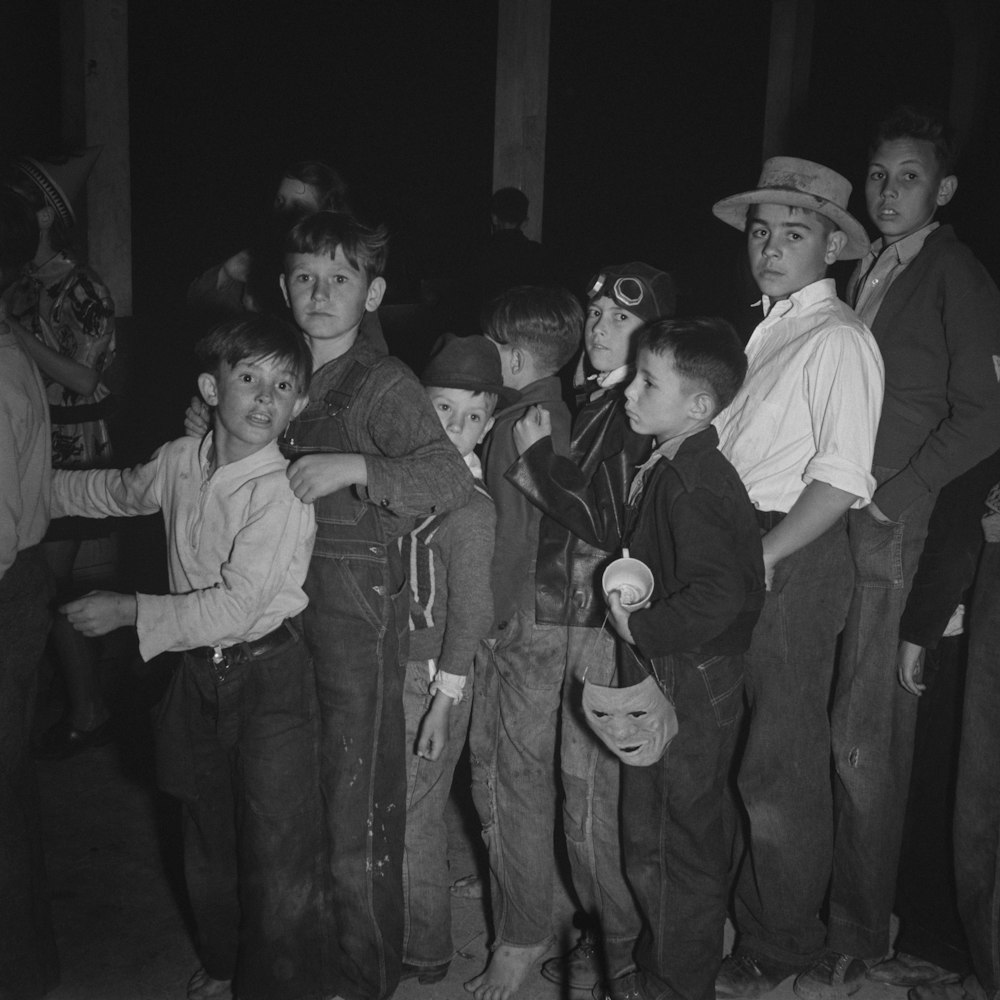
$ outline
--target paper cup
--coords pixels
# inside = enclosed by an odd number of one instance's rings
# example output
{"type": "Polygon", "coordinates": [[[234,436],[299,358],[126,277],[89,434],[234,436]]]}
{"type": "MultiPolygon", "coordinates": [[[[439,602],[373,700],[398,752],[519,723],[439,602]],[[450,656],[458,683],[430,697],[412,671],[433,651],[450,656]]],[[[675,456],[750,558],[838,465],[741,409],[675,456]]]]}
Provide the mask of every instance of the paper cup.
{"type": "Polygon", "coordinates": [[[611,591],[619,590],[623,608],[631,612],[639,610],[648,604],[652,594],[654,582],[651,570],[640,560],[626,556],[615,560],[606,567],[602,577],[602,588],[606,599],[611,591]]]}

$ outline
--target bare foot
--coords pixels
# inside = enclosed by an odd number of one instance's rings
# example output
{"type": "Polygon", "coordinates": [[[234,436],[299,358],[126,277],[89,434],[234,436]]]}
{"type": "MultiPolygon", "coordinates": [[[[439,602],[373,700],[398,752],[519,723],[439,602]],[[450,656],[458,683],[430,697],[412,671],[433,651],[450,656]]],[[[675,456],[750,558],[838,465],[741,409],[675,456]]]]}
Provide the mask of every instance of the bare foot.
{"type": "Polygon", "coordinates": [[[500,945],[492,953],[488,964],[483,973],[464,984],[466,991],[474,994],[475,1000],[509,1000],[524,981],[532,967],[549,949],[551,942],[547,941],[535,946],[523,947],[500,945]]]}
{"type": "Polygon", "coordinates": [[[190,978],[187,989],[188,1000],[221,1000],[232,996],[231,980],[219,980],[211,978],[204,968],[199,968],[190,978]]]}

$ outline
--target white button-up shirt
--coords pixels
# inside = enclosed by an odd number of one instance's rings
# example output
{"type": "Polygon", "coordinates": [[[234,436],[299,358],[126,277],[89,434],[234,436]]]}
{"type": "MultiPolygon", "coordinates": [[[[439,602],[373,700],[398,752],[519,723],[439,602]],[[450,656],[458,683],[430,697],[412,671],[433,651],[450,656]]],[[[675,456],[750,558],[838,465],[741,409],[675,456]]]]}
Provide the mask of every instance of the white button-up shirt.
{"type": "Polygon", "coordinates": [[[286,475],[287,464],[275,442],[240,460],[212,470],[209,460],[214,436],[210,433],[202,442],[186,437],[162,446],[148,463],[126,470],[56,470],[53,482],[53,514],[131,516],[163,511],[168,543],[169,595],[137,595],[137,626],[140,653],[145,661],[166,650],[181,651],[201,646],[228,646],[261,638],[304,609],[308,601],[303,588],[316,530],[313,507],[295,498],[286,475]]]}
{"type": "Polygon", "coordinates": [[[837,296],[833,279],[821,279],[772,304],[766,295],[762,301],[766,314],[747,344],[748,370],[745,383],[730,406],[715,418],[721,450],[737,470],[753,503],[761,510],[789,512],[807,484],[816,479],[859,497],[853,507],[864,507],[870,500],[876,484],[870,470],[884,389],[884,371],[881,356],[870,331],[837,296]]]}

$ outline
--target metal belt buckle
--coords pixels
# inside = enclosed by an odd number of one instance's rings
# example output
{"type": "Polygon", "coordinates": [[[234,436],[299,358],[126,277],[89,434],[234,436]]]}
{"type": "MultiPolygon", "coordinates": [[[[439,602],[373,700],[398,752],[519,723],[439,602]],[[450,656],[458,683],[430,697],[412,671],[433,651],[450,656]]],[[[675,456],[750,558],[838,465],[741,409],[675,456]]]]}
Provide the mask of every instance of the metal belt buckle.
{"type": "Polygon", "coordinates": [[[216,646],[213,651],[213,655],[211,659],[212,669],[217,684],[222,684],[225,680],[227,676],[231,665],[227,655],[223,650],[221,646],[216,646]]]}

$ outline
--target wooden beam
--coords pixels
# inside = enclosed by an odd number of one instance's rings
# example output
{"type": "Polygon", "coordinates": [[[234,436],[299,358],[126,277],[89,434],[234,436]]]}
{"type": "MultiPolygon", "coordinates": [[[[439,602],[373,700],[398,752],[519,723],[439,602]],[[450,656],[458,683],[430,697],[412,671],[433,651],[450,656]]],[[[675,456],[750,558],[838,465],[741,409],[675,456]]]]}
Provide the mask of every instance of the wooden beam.
{"type": "Polygon", "coordinates": [[[814,13],[814,0],[772,0],[768,74],[763,137],[763,159],[778,155],[788,155],[789,125],[794,114],[807,101],[811,59],[814,13]]]}
{"type": "Polygon", "coordinates": [[[498,20],[493,189],[509,186],[520,188],[529,199],[529,216],[523,230],[531,239],[540,239],[542,231],[550,28],[550,0],[498,0],[498,20]]]}
{"type": "Polygon", "coordinates": [[[63,115],[63,140],[70,146],[102,146],[102,151],[89,178],[85,213],[87,260],[109,287],[115,300],[117,316],[132,315],[131,202],[129,148],[128,39],[128,0],[61,0],[60,7],[63,73],[62,109],[63,115]]]}

